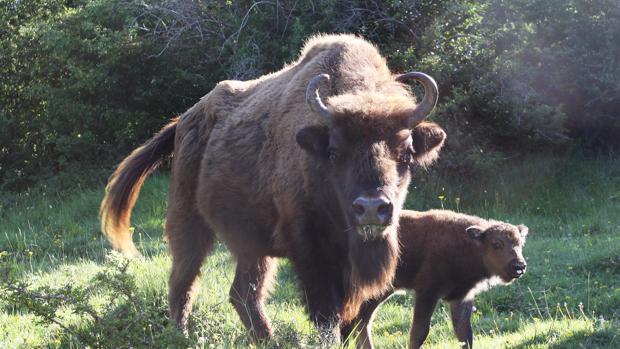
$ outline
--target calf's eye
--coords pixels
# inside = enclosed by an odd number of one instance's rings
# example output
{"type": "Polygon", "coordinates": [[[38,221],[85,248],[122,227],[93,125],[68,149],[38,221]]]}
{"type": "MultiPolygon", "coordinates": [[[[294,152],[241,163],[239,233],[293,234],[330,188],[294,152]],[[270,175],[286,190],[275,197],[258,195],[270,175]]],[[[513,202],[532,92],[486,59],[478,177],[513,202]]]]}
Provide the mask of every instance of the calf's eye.
{"type": "Polygon", "coordinates": [[[501,249],[503,246],[503,244],[499,241],[494,241],[492,245],[494,249],[501,249]]]}

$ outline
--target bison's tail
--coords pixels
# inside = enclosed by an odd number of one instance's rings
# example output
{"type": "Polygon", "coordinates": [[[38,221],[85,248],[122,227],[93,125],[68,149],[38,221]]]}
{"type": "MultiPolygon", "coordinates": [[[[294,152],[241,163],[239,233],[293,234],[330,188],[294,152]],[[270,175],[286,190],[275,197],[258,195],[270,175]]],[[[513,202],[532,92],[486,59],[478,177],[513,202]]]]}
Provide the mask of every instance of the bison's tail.
{"type": "Polygon", "coordinates": [[[131,211],[138,197],[141,186],[148,175],[160,165],[163,160],[173,152],[175,135],[178,119],[174,119],[152,138],[135,150],[119,164],[117,168],[110,178],[106,188],[106,193],[101,205],[99,213],[102,231],[115,249],[130,257],[141,256],[133,243],[130,228],[130,221],[131,211]]]}

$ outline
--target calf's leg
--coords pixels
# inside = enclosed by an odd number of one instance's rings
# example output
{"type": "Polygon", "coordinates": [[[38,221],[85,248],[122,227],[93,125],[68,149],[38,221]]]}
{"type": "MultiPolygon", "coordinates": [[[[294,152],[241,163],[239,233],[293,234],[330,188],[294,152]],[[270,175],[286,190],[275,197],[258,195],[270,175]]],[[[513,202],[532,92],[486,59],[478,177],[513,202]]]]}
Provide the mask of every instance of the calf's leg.
{"type": "Polygon", "coordinates": [[[471,317],[473,309],[473,300],[459,300],[450,302],[451,319],[456,336],[461,343],[463,343],[463,349],[471,349],[473,346],[473,333],[471,325],[471,317]]]}
{"type": "Polygon", "coordinates": [[[264,306],[264,302],[269,293],[271,284],[277,267],[277,261],[273,258],[262,256],[256,257],[242,256],[238,258],[235,277],[233,284],[230,290],[230,300],[245,326],[248,330],[255,341],[260,341],[270,338],[273,334],[269,320],[266,315],[264,306]]]}
{"type": "Polygon", "coordinates": [[[426,293],[416,293],[412,328],[410,332],[409,349],[416,349],[421,347],[428,335],[430,327],[431,318],[439,298],[432,292],[426,293]]]}

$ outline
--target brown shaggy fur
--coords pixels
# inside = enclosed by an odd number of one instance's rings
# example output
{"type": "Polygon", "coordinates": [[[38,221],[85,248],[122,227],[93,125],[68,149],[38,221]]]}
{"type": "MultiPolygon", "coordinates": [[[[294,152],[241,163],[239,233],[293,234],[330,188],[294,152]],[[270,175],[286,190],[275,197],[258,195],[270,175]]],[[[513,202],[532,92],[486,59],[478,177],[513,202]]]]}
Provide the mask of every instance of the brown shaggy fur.
{"type": "Polygon", "coordinates": [[[101,209],[102,228],[115,248],[131,255],[137,254],[129,233],[129,216],[144,178],[163,157],[173,154],[166,228],[173,260],[169,294],[171,317],[185,328],[201,264],[217,238],[223,242],[237,259],[237,271],[229,296],[244,324],[258,338],[268,338],[272,331],[263,306],[276,266],[273,257],[289,257],[297,274],[312,320],[321,328],[329,329],[337,337],[340,320],[353,318],[362,300],[382,293],[390,284],[396,268],[398,252],[396,233],[398,215],[404,201],[410,179],[410,166],[430,164],[436,157],[446,135],[436,124],[422,122],[411,131],[406,122],[416,106],[413,96],[403,84],[397,82],[375,47],[362,39],[348,35],[328,35],[309,39],[298,60],[279,71],[250,81],[223,81],[191,108],[123,161],[111,178],[101,209]],[[356,197],[379,193],[390,198],[394,212],[381,238],[370,241],[363,240],[353,218],[352,202],[356,197]],[[305,104],[306,87],[312,78],[325,72],[332,78],[319,89],[334,117],[334,122],[329,125],[305,104]]]}
{"type": "Polygon", "coordinates": [[[515,271],[515,266],[525,269],[525,261],[521,252],[529,229],[524,225],[514,226],[510,224],[457,213],[445,210],[432,210],[427,212],[402,211],[400,219],[399,236],[401,244],[401,258],[393,284],[394,289],[386,291],[383,295],[365,303],[356,320],[343,328],[342,336],[351,336],[355,327],[358,348],[373,348],[370,330],[373,317],[378,306],[392,295],[395,289],[415,290],[416,294],[413,323],[410,335],[410,348],[417,348],[422,345],[428,333],[432,313],[438,300],[443,299],[449,302],[454,330],[459,340],[465,343],[464,348],[471,348],[473,341],[470,319],[475,295],[496,284],[508,284],[521,275],[515,271]]]}

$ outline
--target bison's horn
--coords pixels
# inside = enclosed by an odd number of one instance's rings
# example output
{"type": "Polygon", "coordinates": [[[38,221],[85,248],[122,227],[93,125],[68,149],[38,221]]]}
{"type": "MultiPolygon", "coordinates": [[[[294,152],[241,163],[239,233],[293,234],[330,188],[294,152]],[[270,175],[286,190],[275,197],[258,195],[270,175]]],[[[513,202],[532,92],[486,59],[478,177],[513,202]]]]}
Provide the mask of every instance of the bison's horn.
{"type": "Polygon", "coordinates": [[[325,118],[328,122],[332,120],[332,116],[322,101],[319,92],[319,84],[324,81],[329,83],[330,77],[328,74],[320,74],[311,79],[307,86],[306,93],[306,102],[311,110],[325,118]]]}
{"type": "Polygon", "coordinates": [[[417,106],[409,120],[410,126],[411,128],[425,119],[433,110],[438,100],[438,88],[434,79],[428,75],[420,72],[410,72],[399,75],[396,79],[397,81],[402,82],[412,79],[421,83],[424,88],[424,96],[422,101],[417,106]]]}

